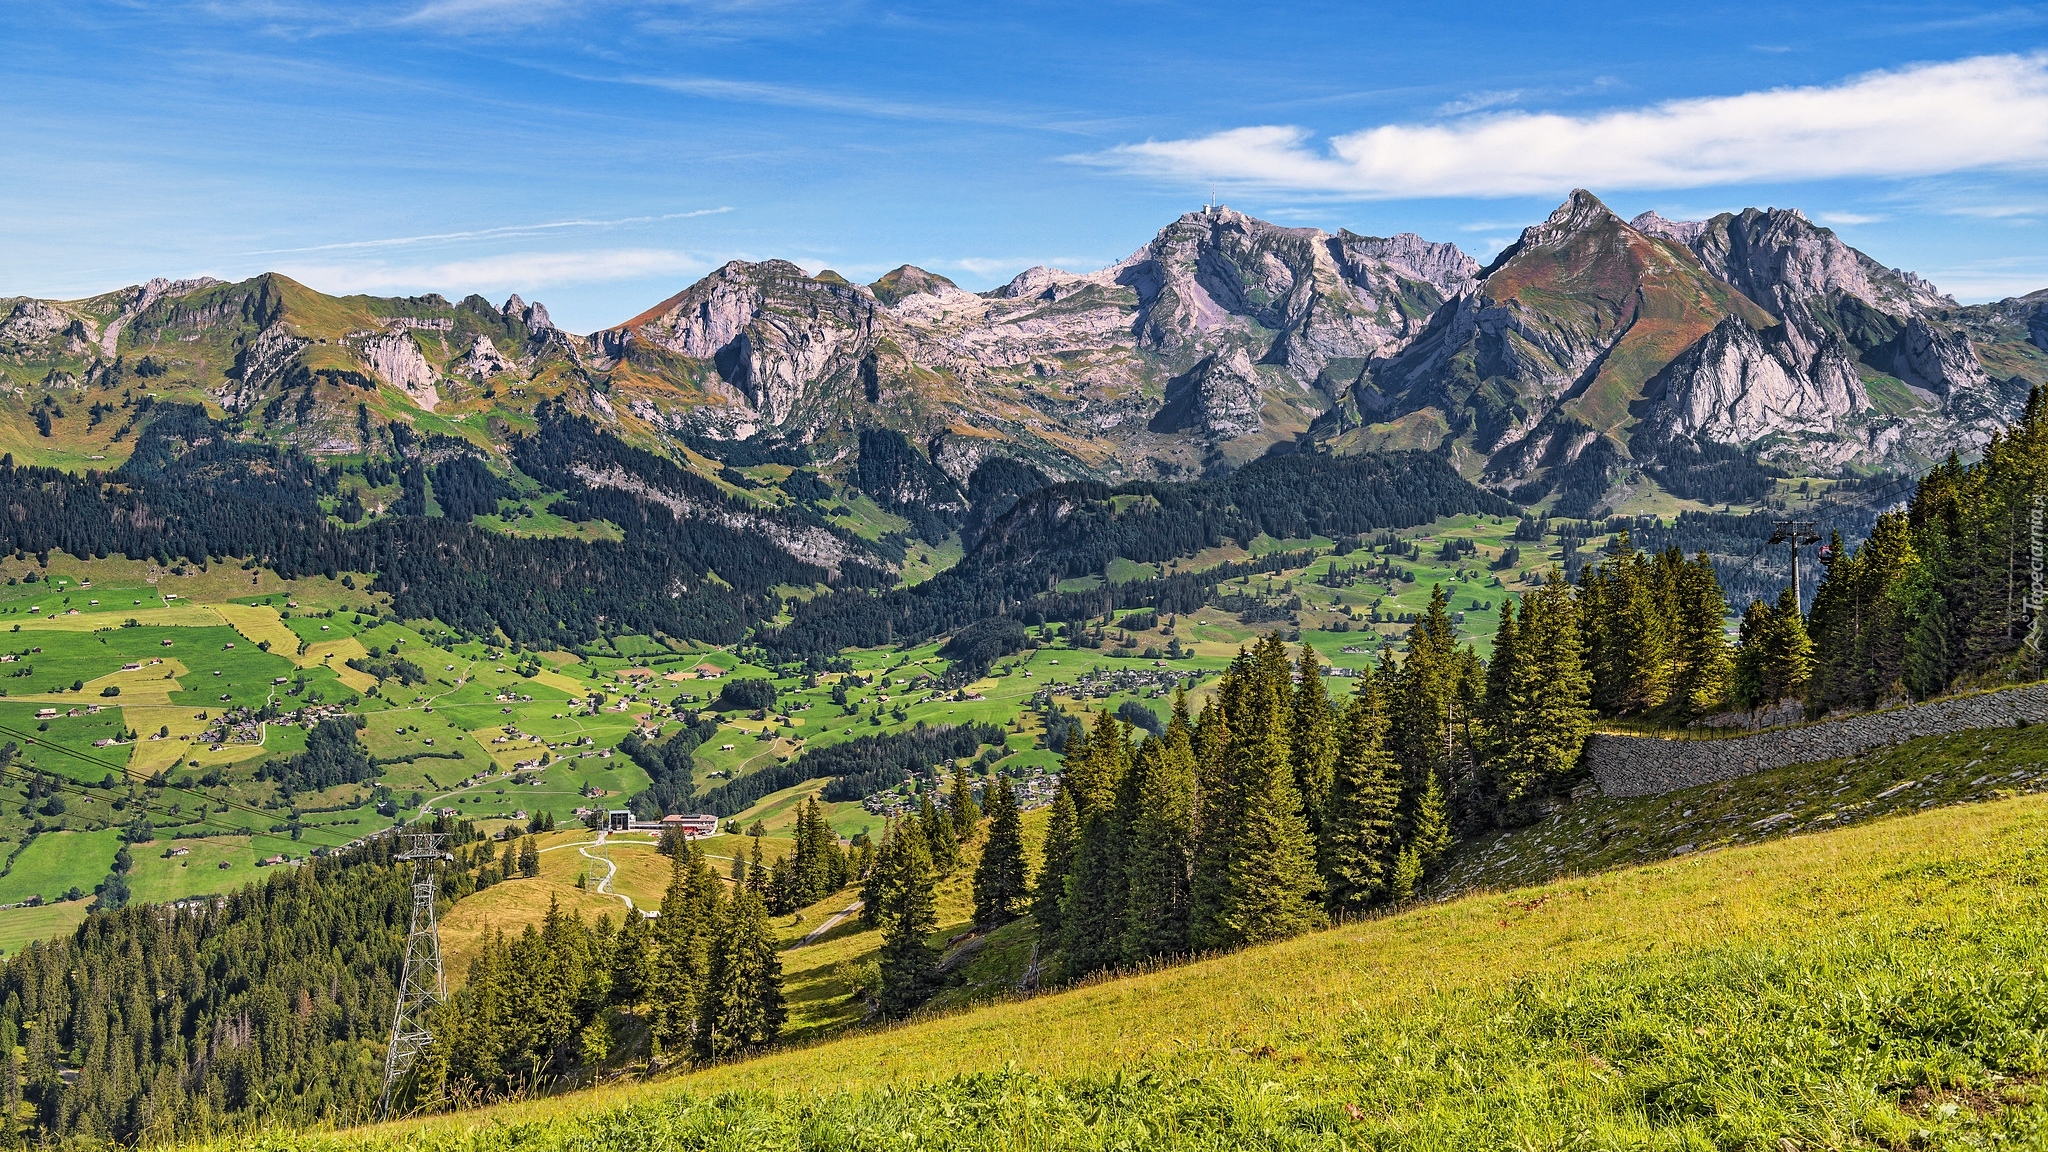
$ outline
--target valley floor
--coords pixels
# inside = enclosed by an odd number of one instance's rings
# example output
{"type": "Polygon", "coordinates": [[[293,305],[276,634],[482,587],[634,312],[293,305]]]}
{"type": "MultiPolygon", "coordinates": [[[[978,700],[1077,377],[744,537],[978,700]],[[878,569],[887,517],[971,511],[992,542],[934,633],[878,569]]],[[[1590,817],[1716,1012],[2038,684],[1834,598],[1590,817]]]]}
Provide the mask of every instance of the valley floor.
{"type": "Polygon", "coordinates": [[[745,1148],[1476,1147],[1913,1147],[2038,1142],[2048,1131],[2048,974],[2048,798],[2029,796],[1949,807],[1515,890],[1467,896],[1253,950],[834,1040],[650,1083],[618,1085],[485,1111],[336,1134],[274,1133],[233,1147],[359,1149],[745,1148]]]}

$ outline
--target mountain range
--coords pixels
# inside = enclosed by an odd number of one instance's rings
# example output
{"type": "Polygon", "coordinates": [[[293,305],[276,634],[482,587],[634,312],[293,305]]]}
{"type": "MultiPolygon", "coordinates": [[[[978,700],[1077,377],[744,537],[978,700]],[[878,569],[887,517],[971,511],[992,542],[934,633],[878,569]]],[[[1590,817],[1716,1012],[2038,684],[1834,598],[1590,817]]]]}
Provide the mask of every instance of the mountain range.
{"type": "Polygon", "coordinates": [[[58,463],[123,454],[108,393],[202,400],[257,435],[322,454],[361,453],[396,423],[498,456],[546,399],[702,469],[785,458],[845,465],[884,432],[914,449],[897,502],[956,502],[983,460],[1008,457],[1056,478],[1185,480],[1222,473],[1268,452],[1420,448],[1443,452],[1462,473],[1526,505],[1591,515],[1645,482],[1704,504],[1758,499],[1778,477],[1905,471],[1985,443],[2048,377],[2048,292],[1964,307],[1915,274],[1886,267],[1792,209],[1752,209],[1699,222],[1619,216],[1581,190],[1484,266],[1451,243],[1283,227],[1217,205],[1182,216],[1121,262],[1084,274],[1036,266],[983,294],[908,264],[865,286],[778,260],[729,263],[623,324],[581,336],[558,329],[539,303],[326,295],[274,273],[244,281],[160,280],[83,300],[0,299],[0,374],[13,449],[58,463]],[[67,437],[47,430],[69,399],[88,407],[90,425],[67,437]]]}

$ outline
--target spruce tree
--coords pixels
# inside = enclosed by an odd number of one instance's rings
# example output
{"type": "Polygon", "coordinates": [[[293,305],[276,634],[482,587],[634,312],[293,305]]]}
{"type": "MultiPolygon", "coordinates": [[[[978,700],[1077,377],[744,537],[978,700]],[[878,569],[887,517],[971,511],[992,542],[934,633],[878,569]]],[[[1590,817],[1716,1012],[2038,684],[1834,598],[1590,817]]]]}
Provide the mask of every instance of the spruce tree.
{"type": "Polygon", "coordinates": [[[1331,785],[1331,777],[1338,747],[1337,715],[1328,698],[1318,654],[1305,643],[1300,646],[1291,708],[1292,713],[1288,736],[1296,788],[1301,797],[1304,818],[1312,836],[1319,836],[1331,785]]]}
{"type": "Polygon", "coordinates": [[[930,792],[921,793],[918,822],[933,867],[938,875],[949,875],[959,863],[959,845],[950,821],[941,815],[932,801],[930,792]]]}
{"type": "Polygon", "coordinates": [[[1321,884],[1287,749],[1284,685],[1266,677],[1252,689],[1246,712],[1253,734],[1235,741],[1228,769],[1237,779],[1235,790],[1241,799],[1235,841],[1227,853],[1222,901],[1200,944],[1234,946],[1283,938],[1324,925],[1326,921],[1321,902],[1321,884]]]}
{"type": "Polygon", "coordinates": [[[901,1016],[924,1002],[936,990],[938,954],[927,939],[938,928],[934,894],[935,875],[927,848],[921,835],[905,835],[892,853],[892,874],[883,894],[880,1003],[885,1014],[901,1016]]]}
{"type": "MultiPolygon", "coordinates": [[[[1388,724],[1386,696],[1380,681],[1368,672],[1344,712],[1324,834],[1319,844],[1328,905],[1335,914],[1356,914],[1385,897],[1393,861],[1400,795],[1399,768],[1386,748],[1388,724]]],[[[1504,611],[1503,626],[1507,630],[1509,617],[1504,611]]]]}
{"type": "Polygon", "coordinates": [[[1646,712],[1664,704],[1672,687],[1666,625],[1670,598],[1658,588],[1658,565],[1634,547],[1626,529],[1618,534],[1614,553],[1582,579],[1588,581],[1587,602],[1599,610],[1586,624],[1600,636],[1594,648],[1599,662],[1592,668],[1594,701],[1602,711],[1616,715],[1646,712]]]}
{"type": "Polygon", "coordinates": [[[766,908],[756,895],[742,890],[728,903],[711,950],[709,969],[698,1026],[697,1043],[700,1056],[722,1058],[774,1042],[786,1018],[781,982],[781,967],[766,908]]]}
{"type": "Polygon", "coordinates": [[[649,979],[651,937],[650,921],[636,910],[628,910],[612,943],[609,988],[611,1004],[631,1011],[641,1003],[649,979]]]}
{"type": "Polygon", "coordinates": [[[1670,621],[1672,659],[1674,668],[1671,696],[1680,719],[1689,719],[1712,711],[1726,700],[1732,687],[1732,657],[1723,628],[1727,607],[1714,567],[1704,550],[1692,562],[1675,565],[1675,606],[1670,621]]]}
{"type": "Polygon", "coordinates": [[[1749,709],[1801,696],[1811,673],[1813,649],[1792,588],[1785,588],[1773,606],[1754,600],[1741,621],[1734,671],[1734,692],[1737,703],[1749,709]]]}
{"type": "Polygon", "coordinates": [[[710,872],[701,848],[687,843],[672,859],[671,877],[655,928],[656,949],[646,996],[651,1009],[650,1030],[663,1052],[679,1052],[687,1048],[697,1015],[706,972],[708,940],[719,906],[720,884],[710,872]]]}
{"type": "Polygon", "coordinates": [[[1195,756],[1183,698],[1177,701],[1175,712],[1163,737],[1145,741],[1134,757],[1133,775],[1137,778],[1135,811],[1128,822],[1128,898],[1122,942],[1123,961],[1133,964],[1157,957],[1186,955],[1189,950],[1195,802],[1195,756]]]}
{"type": "MultiPolygon", "coordinates": [[[[1569,782],[1591,728],[1591,679],[1584,665],[1577,596],[1555,568],[1543,587],[1522,598],[1519,623],[1513,624],[1513,606],[1503,609],[1502,633],[1486,678],[1487,771],[1496,821],[1512,827],[1534,817],[1537,802],[1569,782]]],[[[1433,859],[1424,852],[1425,865],[1433,859]]]]}
{"type": "Polygon", "coordinates": [[[880,924],[887,887],[893,876],[893,855],[900,837],[899,826],[892,823],[874,853],[868,873],[864,879],[860,892],[862,905],[858,920],[864,930],[872,930],[880,924]]]}
{"type": "Polygon", "coordinates": [[[1413,844],[1403,846],[1397,855],[1389,879],[1389,899],[1398,904],[1412,900],[1418,893],[1424,872],[1419,852],[1413,844]]]}
{"type": "Polygon", "coordinates": [[[522,839],[518,861],[520,874],[527,878],[539,877],[541,863],[537,845],[533,837],[529,836],[522,839]]]}
{"type": "Polygon", "coordinates": [[[982,814],[973,797],[972,785],[966,766],[956,764],[952,776],[951,786],[948,796],[948,812],[953,831],[957,840],[964,841],[970,838],[979,825],[982,814]]]}
{"type": "Polygon", "coordinates": [[[1075,810],[1072,798],[1063,779],[1057,791],[1049,814],[1042,861],[1032,889],[1032,909],[1036,923],[1041,949],[1049,953],[1058,951],[1063,929],[1061,908],[1065,898],[1067,878],[1072,869],[1075,846],[1075,810]]]}
{"type": "Polygon", "coordinates": [[[1197,725],[1200,750],[1196,765],[1196,811],[1193,862],[1190,889],[1189,944],[1194,951],[1226,947],[1227,935],[1217,924],[1227,900],[1227,865],[1237,836],[1241,805],[1239,782],[1228,766],[1236,742],[1220,700],[1237,689],[1232,672],[1226,672],[1214,698],[1205,705],[1197,725]]]}
{"type": "Polygon", "coordinates": [[[1417,803],[1408,846],[1414,850],[1419,864],[1425,872],[1443,857],[1452,843],[1447,804],[1443,789],[1437,775],[1431,774],[1417,803]]]}
{"type": "Polygon", "coordinates": [[[1905,639],[1909,623],[1907,598],[1902,595],[1921,563],[1909,518],[1903,511],[1879,515],[1866,541],[1851,555],[1844,551],[1838,533],[1832,543],[1833,554],[1817,591],[1807,623],[1816,661],[1810,682],[1809,700],[1821,712],[1848,707],[1869,708],[1905,693],[1905,639]]]}
{"type": "Polygon", "coordinates": [[[746,880],[747,890],[765,901],[769,882],[769,873],[764,863],[762,844],[760,837],[755,837],[752,841],[750,860],[746,880]]]}
{"type": "Polygon", "coordinates": [[[1073,864],[1062,909],[1061,966],[1065,975],[1076,976],[1109,967],[1121,960],[1122,920],[1128,902],[1124,852],[1124,813],[1127,806],[1118,805],[1131,761],[1128,727],[1105,710],[1100,711],[1087,745],[1086,764],[1075,765],[1077,832],[1073,864]]]}
{"type": "Polygon", "coordinates": [[[1403,770],[1403,809],[1411,837],[1416,808],[1430,778],[1437,778],[1441,787],[1460,778],[1469,762],[1470,750],[1467,738],[1473,707],[1481,695],[1483,675],[1472,649],[1458,645],[1450,618],[1448,597],[1440,586],[1433,589],[1429,606],[1409,630],[1406,654],[1397,668],[1386,667],[1392,738],[1390,749],[1403,770]]]}
{"type": "Polygon", "coordinates": [[[826,897],[843,885],[846,878],[846,863],[836,834],[825,817],[817,798],[814,794],[800,807],[795,832],[796,845],[790,871],[792,890],[787,899],[792,908],[806,906],[826,897]]]}
{"type": "Polygon", "coordinates": [[[975,923],[985,928],[1000,925],[1013,917],[1023,906],[1027,896],[1024,849],[1020,815],[1012,786],[999,776],[995,776],[986,791],[990,821],[988,837],[974,874],[973,893],[975,923]]]}

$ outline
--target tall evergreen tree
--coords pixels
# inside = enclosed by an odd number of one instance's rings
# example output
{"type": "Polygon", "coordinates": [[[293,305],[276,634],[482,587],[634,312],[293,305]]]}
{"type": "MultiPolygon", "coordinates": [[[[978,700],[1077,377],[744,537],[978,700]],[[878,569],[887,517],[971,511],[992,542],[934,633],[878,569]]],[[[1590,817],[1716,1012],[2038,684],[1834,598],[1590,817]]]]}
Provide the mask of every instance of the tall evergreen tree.
{"type": "MultiPolygon", "coordinates": [[[[1674,605],[1669,620],[1671,658],[1674,666],[1671,695],[1680,719],[1689,719],[1712,711],[1726,700],[1732,688],[1732,656],[1723,627],[1728,608],[1711,561],[1702,550],[1692,562],[1673,565],[1674,605]]],[[[1679,555],[1675,546],[1669,553],[1675,558],[1679,555]]]]}
{"type": "Polygon", "coordinates": [[[1806,631],[1793,588],[1787,587],[1773,606],[1754,600],[1742,619],[1734,672],[1735,699],[1744,707],[1754,708],[1801,696],[1806,686],[1812,667],[1812,645],[1806,631]]]}
{"type": "Polygon", "coordinates": [[[1388,680],[1393,754],[1403,770],[1403,812],[1406,835],[1412,838],[1418,805],[1431,777],[1442,787],[1467,776],[1472,764],[1470,715],[1482,692],[1483,673],[1471,648],[1458,645],[1450,618],[1448,597],[1440,586],[1433,589],[1429,605],[1408,632],[1406,654],[1388,680]]]}
{"type": "Polygon", "coordinates": [[[727,904],[712,946],[697,1035],[698,1052],[708,1058],[722,1058],[774,1042],[787,1016],[781,986],[781,967],[766,907],[755,894],[742,890],[727,904]]]}
{"type": "MultiPolygon", "coordinates": [[[[1387,703],[1381,680],[1367,672],[1344,712],[1324,834],[1319,843],[1328,906],[1337,914],[1356,914],[1384,897],[1396,850],[1397,819],[1400,801],[1399,768],[1386,748],[1388,726],[1387,703]]],[[[1503,612],[1503,631],[1512,632],[1507,612],[1503,612]]]]}
{"type": "Polygon", "coordinates": [[[1634,547],[1626,529],[1618,534],[1613,553],[1597,566],[1588,566],[1582,574],[1582,593],[1589,613],[1584,620],[1596,638],[1588,647],[1594,657],[1591,666],[1594,702],[1602,711],[1617,715],[1639,713],[1657,708],[1668,699],[1672,687],[1667,622],[1670,612],[1670,598],[1659,589],[1658,564],[1634,547]]]}
{"type": "Polygon", "coordinates": [[[934,893],[935,873],[922,835],[904,835],[891,854],[892,874],[883,892],[880,1003],[885,1014],[901,1016],[924,1002],[936,990],[938,954],[928,941],[938,925],[934,893]]]}
{"type": "Polygon", "coordinates": [[[999,775],[992,777],[986,791],[990,821],[988,839],[974,873],[973,893],[975,922],[985,928],[1000,925],[1015,916],[1028,898],[1021,818],[1012,785],[999,775]]]}
{"type": "Polygon", "coordinates": [[[1442,858],[1454,841],[1449,823],[1448,802],[1439,780],[1433,773],[1427,781],[1422,795],[1417,802],[1415,818],[1408,846],[1414,850],[1419,864],[1425,872],[1442,858]]]}
{"type": "Polygon", "coordinates": [[[650,975],[652,936],[650,922],[635,909],[627,913],[612,943],[611,957],[610,996],[612,1004],[630,1011],[638,1007],[646,991],[650,975]]]}
{"type": "Polygon", "coordinates": [[[1132,763],[1128,726],[1117,720],[1106,709],[1099,712],[1081,762],[1073,765],[1077,821],[1076,847],[1061,912],[1062,926],[1060,953],[1063,969],[1070,976],[1108,968],[1121,960],[1122,920],[1128,901],[1124,851],[1124,816],[1129,804],[1118,805],[1132,763]]]}
{"type": "Polygon", "coordinates": [[[862,907],[858,917],[863,930],[871,930],[881,925],[887,890],[894,877],[893,855],[898,845],[904,825],[892,823],[874,853],[868,873],[864,878],[860,892],[862,907]]]}
{"type": "Polygon", "coordinates": [[[1338,750],[1337,713],[1330,703],[1323,680],[1321,660],[1315,650],[1304,643],[1300,648],[1292,700],[1288,740],[1296,787],[1301,799],[1304,817],[1311,836],[1319,836],[1331,786],[1331,777],[1338,750]]]}
{"type": "Polygon", "coordinates": [[[1285,702],[1279,686],[1267,681],[1256,686],[1246,711],[1252,734],[1234,741],[1229,770],[1240,798],[1236,840],[1227,856],[1222,900],[1214,919],[1197,926],[1197,946],[1233,946],[1283,938],[1323,925],[1320,880],[1314,865],[1314,850],[1302,812],[1286,741],[1285,702]]]}
{"type": "Polygon", "coordinates": [[[964,841],[970,838],[979,825],[982,814],[973,796],[972,784],[966,767],[961,764],[955,764],[948,796],[948,811],[953,832],[958,840],[964,841]]]}
{"type": "Polygon", "coordinates": [[[1510,825],[1523,823],[1534,814],[1534,803],[1564,785],[1575,770],[1591,727],[1591,684],[1582,660],[1582,635],[1574,591],[1553,568],[1545,585],[1522,599],[1519,621],[1509,628],[1513,605],[1504,608],[1501,636],[1487,674],[1488,773],[1498,821],[1510,825]]]}
{"type": "Polygon", "coordinates": [[[921,793],[918,822],[933,867],[939,875],[949,875],[959,862],[959,845],[950,821],[939,814],[928,791],[921,793]]]}
{"type": "Polygon", "coordinates": [[[1184,694],[1179,695],[1164,737],[1145,741],[1134,756],[1136,808],[1127,823],[1129,843],[1127,855],[1128,901],[1123,924],[1122,957],[1126,963],[1138,963],[1155,957],[1185,955],[1189,950],[1195,802],[1195,759],[1184,694]]]}
{"type": "Polygon", "coordinates": [[[656,949],[646,996],[651,1010],[650,1028],[663,1053],[686,1051],[695,1025],[708,964],[708,945],[720,902],[720,884],[709,869],[701,847],[687,842],[672,859],[671,877],[655,928],[656,949]]]}
{"type": "Polygon", "coordinates": [[[1036,923],[1042,951],[1057,953],[1064,930],[1061,909],[1064,902],[1068,877],[1072,870],[1076,833],[1075,805],[1064,776],[1055,794],[1049,815],[1042,862],[1032,888],[1032,910],[1036,923]]]}

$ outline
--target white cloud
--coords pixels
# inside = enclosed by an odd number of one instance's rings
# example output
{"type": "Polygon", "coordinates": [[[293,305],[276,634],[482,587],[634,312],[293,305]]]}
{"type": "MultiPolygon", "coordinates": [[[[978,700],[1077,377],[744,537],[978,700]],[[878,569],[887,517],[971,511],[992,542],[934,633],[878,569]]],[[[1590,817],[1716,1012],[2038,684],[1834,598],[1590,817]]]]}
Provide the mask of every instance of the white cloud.
{"type": "Polygon", "coordinates": [[[439,291],[454,296],[500,289],[525,293],[565,285],[609,283],[660,276],[700,276],[713,266],[711,261],[691,253],[669,249],[627,248],[564,252],[509,253],[423,265],[355,263],[321,264],[287,264],[276,270],[330,293],[354,293],[439,291]]]}
{"type": "Polygon", "coordinates": [[[1885,222],[1889,217],[1882,215],[1863,214],[1846,212],[1818,212],[1815,218],[1822,223],[1833,226],[1853,226],[1885,222]]]}
{"type": "Polygon", "coordinates": [[[2048,167],[2048,52],[1991,56],[1870,73],[1830,86],[1773,89],[1731,96],[1688,99],[1585,115],[1509,111],[1430,124],[1385,125],[1337,136],[1318,148],[1309,129],[1295,126],[1248,126],[1194,138],[1130,144],[1076,159],[1141,174],[1282,190],[1373,198],[1553,194],[1578,185],[1606,189],[1662,189],[1853,176],[1904,177],[1979,169],[2048,167]]]}

